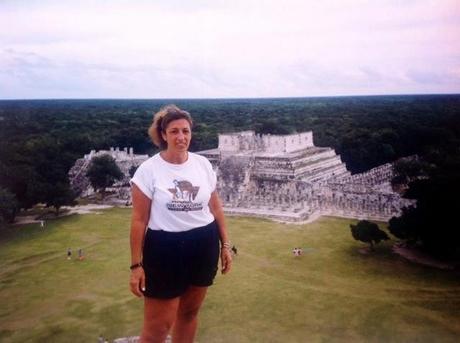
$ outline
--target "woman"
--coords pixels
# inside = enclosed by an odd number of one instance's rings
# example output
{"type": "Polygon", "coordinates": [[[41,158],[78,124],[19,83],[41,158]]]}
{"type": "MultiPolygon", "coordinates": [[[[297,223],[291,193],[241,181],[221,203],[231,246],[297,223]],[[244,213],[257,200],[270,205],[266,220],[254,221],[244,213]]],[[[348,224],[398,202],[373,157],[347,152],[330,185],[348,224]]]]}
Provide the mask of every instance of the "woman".
{"type": "Polygon", "coordinates": [[[220,250],[222,274],[226,274],[231,268],[231,245],[228,238],[222,207],[216,189],[216,176],[209,161],[202,156],[188,152],[191,137],[192,119],[188,113],[173,105],[168,105],[155,114],[149,133],[154,144],[160,147],[161,151],[140,165],[131,181],[133,208],[130,239],[131,245],[131,268],[130,287],[135,296],[144,297],[144,323],[140,342],[164,342],[172,327],[173,342],[193,342],[197,327],[197,316],[207,290],[216,275],[220,250]]]}

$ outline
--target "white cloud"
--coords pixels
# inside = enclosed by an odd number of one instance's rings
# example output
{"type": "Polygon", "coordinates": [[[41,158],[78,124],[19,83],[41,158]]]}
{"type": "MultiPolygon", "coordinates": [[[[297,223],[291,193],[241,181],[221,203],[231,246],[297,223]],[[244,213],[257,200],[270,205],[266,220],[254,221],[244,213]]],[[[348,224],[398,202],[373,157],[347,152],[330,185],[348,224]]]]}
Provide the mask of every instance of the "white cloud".
{"type": "Polygon", "coordinates": [[[74,97],[94,96],[117,97],[201,97],[252,96],[283,96],[436,92],[460,92],[459,70],[460,66],[460,8],[455,1],[445,0],[395,1],[346,0],[306,1],[295,0],[277,1],[203,1],[182,3],[177,1],[79,1],[64,4],[60,1],[20,2],[7,1],[0,3],[0,62],[0,98],[31,97],[56,97],[58,93],[74,97]]]}

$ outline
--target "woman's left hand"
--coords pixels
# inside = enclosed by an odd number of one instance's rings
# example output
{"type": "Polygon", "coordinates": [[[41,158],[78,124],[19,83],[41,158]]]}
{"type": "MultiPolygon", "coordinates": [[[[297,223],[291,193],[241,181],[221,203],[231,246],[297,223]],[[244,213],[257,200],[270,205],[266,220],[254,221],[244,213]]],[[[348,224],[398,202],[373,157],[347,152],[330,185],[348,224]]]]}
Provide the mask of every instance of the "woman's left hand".
{"type": "Polygon", "coordinates": [[[221,251],[221,270],[222,274],[226,274],[227,273],[231,270],[232,262],[232,255],[230,249],[226,248],[222,248],[221,251]]]}

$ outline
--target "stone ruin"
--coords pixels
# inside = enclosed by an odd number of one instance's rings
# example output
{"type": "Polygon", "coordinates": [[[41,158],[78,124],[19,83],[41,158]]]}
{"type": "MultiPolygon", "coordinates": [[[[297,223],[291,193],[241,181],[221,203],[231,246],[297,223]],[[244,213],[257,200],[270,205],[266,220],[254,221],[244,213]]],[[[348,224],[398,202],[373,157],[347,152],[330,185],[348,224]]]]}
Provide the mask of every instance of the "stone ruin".
{"type": "Polygon", "coordinates": [[[129,182],[130,178],[129,172],[132,167],[136,168],[144,161],[150,157],[147,155],[135,155],[132,148],[125,148],[122,150],[111,147],[110,150],[101,150],[97,152],[93,150],[82,158],[77,160],[69,172],[69,178],[71,187],[76,193],[82,197],[88,197],[94,194],[95,192],[86,176],[86,173],[89,167],[92,158],[101,156],[106,154],[112,156],[120,169],[124,175],[123,179],[117,182],[111,187],[106,189],[109,194],[105,201],[117,203],[131,204],[131,195],[129,182]]]}
{"type": "MultiPolygon", "coordinates": [[[[312,220],[322,215],[338,216],[351,218],[387,221],[393,216],[399,216],[403,207],[413,205],[413,201],[403,198],[391,189],[391,181],[393,174],[392,164],[386,164],[360,174],[351,175],[338,154],[331,148],[314,146],[312,131],[287,135],[257,135],[253,130],[234,133],[218,135],[218,148],[197,152],[209,159],[217,173],[218,181],[217,186],[226,213],[261,217],[288,222],[302,222],[312,220]]],[[[107,202],[131,205],[129,178],[130,167],[137,167],[150,156],[146,155],[135,155],[132,148],[122,150],[110,148],[110,150],[92,151],[76,162],[69,172],[70,182],[73,189],[84,198],[95,193],[85,175],[92,158],[106,154],[111,155],[125,175],[123,179],[106,190],[113,195],[107,197],[107,202]]]]}
{"type": "Polygon", "coordinates": [[[286,135],[258,135],[253,131],[244,131],[239,133],[219,134],[219,148],[198,152],[210,160],[217,173],[218,179],[218,189],[226,213],[264,217],[282,221],[297,222],[312,220],[322,215],[340,216],[351,218],[387,221],[393,216],[400,215],[402,208],[413,204],[411,200],[404,199],[392,190],[390,182],[393,176],[392,164],[385,164],[364,173],[351,175],[338,154],[331,148],[314,146],[312,132],[286,135]]]}

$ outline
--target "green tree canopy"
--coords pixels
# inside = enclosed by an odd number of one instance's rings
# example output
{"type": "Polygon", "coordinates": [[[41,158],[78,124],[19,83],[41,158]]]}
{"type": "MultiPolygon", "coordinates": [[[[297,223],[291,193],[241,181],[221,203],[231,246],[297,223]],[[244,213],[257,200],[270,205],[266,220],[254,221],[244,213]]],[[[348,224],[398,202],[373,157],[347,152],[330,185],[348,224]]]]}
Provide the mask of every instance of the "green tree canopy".
{"type": "Polygon", "coordinates": [[[377,244],[383,240],[388,240],[389,238],[387,234],[383,231],[379,229],[378,225],[372,222],[365,220],[361,220],[356,225],[350,224],[351,231],[353,238],[359,241],[370,244],[371,250],[374,250],[374,244],[377,244]]]}
{"type": "MultiPolygon", "coordinates": [[[[172,102],[192,113],[195,122],[190,149],[194,151],[214,148],[218,145],[217,133],[233,132],[243,130],[254,130],[259,133],[283,134],[313,130],[315,146],[334,148],[352,173],[362,172],[404,156],[438,154],[441,158],[448,150],[450,155],[460,154],[460,95],[416,95],[411,96],[386,96],[262,99],[177,99],[172,102]]],[[[49,203],[43,195],[48,193],[47,189],[59,183],[66,183],[67,173],[77,159],[92,150],[106,149],[110,147],[133,147],[136,153],[151,155],[158,150],[153,146],[147,133],[154,112],[173,100],[151,99],[117,100],[109,99],[83,100],[0,100],[0,186],[12,192],[19,203],[18,207],[26,209],[37,203],[49,203]]]]}
{"type": "Polygon", "coordinates": [[[443,153],[429,157],[434,167],[430,169],[428,178],[417,179],[409,184],[409,188],[403,195],[407,198],[416,200],[416,206],[403,210],[402,216],[392,218],[389,223],[389,231],[399,238],[418,243],[427,251],[438,256],[447,257],[460,256],[460,232],[457,228],[458,216],[460,212],[460,203],[458,199],[460,192],[460,160],[459,153],[450,154],[448,150],[443,153]]]}
{"type": "Polygon", "coordinates": [[[398,160],[393,164],[393,168],[394,176],[391,181],[393,187],[397,187],[400,185],[406,185],[415,180],[422,178],[426,178],[432,166],[428,163],[417,156],[410,156],[412,157],[402,158],[398,160]]]}
{"type": "Polygon", "coordinates": [[[420,238],[419,234],[418,229],[422,223],[421,222],[423,219],[418,216],[416,208],[417,207],[411,206],[402,209],[402,215],[399,217],[394,217],[390,219],[389,224],[389,230],[391,234],[398,238],[406,240],[408,243],[413,244],[417,242],[420,238]]]}
{"type": "Polygon", "coordinates": [[[10,222],[14,221],[15,215],[18,209],[18,203],[13,193],[4,188],[0,187],[0,222],[10,222]]]}
{"type": "Polygon", "coordinates": [[[131,166],[128,172],[130,177],[132,178],[134,175],[138,167],[134,166],[131,166]]]}
{"type": "Polygon", "coordinates": [[[46,199],[46,205],[54,207],[57,216],[61,207],[66,205],[70,205],[72,206],[76,204],[76,197],[75,193],[71,190],[68,182],[58,182],[51,187],[47,186],[46,199]]]}
{"type": "Polygon", "coordinates": [[[105,189],[108,187],[113,185],[117,180],[121,180],[124,175],[118,166],[113,158],[109,155],[106,154],[101,156],[95,157],[92,159],[86,175],[89,179],[92,186],[96,191],[100,191],[103,198],[105,195],[105,189]]]}

